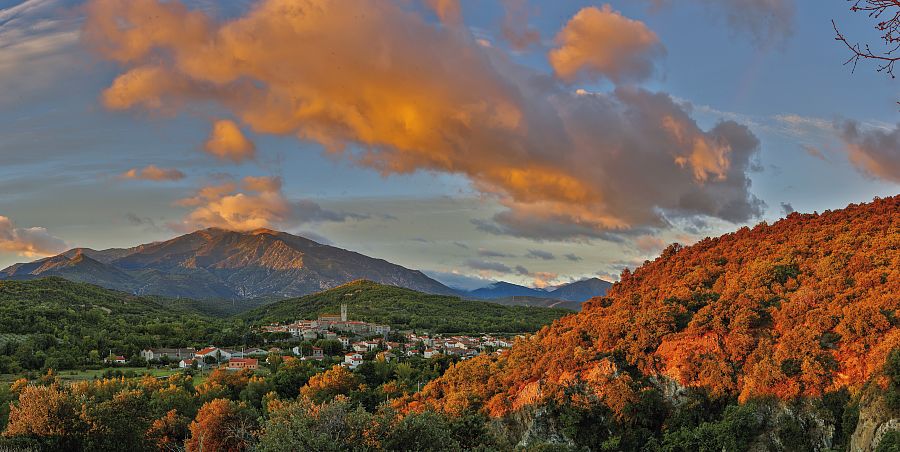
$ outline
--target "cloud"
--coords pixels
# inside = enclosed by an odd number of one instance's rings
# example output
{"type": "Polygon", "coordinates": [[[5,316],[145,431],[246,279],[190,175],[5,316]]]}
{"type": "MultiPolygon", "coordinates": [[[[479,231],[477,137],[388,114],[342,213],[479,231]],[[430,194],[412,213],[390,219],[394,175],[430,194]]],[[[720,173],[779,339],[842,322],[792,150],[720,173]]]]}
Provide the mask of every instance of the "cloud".
{"type": "Polygon", "coordinates": [[[784,215],[787,216],[795,212],[795,210],[793,206],[789,203],[781,202],[783,203],[780,203],[781,208],[784,215]]]}
{"type": "Polygon", "coordinates": [[[193,196],[179,200],[176,205],[194,208],[182,222],[172,226],[177,230],[191,231],[196,229],[214,227],[239,231],[247,231],[262,228],[281,228],[293,225],[321,222],[341,222],[351,219],[361,220],[369,217],[364,215],[328,210],[311,200],[306,199],[290,201],[285,198],[282,191],[282,180],[278,177],[261,177],[247,176],[241,180],[239,184],[231,181],[203,187],[193,196]]]}
{"type": "Polygon", "coordinates": [[[555,260],[556,256],[553,253],[541,250],[533,249],[529,249],[526,255],[527,258],[545,260],[555,260]]]}
{"type": "Polygon", "coordinates": [[[827,160],[823,152],[817,147],[809,145],[801,145],[802,149],[809,155],[813,157],[823,161],[827,161],[827,160]]]}
{"type": "Polygon", "coordinates": [[[481,248],[478,249],[478,254],[480,257],[491,258],[510,258],[515,256],[507,253],[481,248]]]}
{"type": "Polygon", "coordinates": [[[160,229],[152,218],[148,217],[142,217],[132,212],[127,212],[125,215],[126,220],[133,226],[142,226],[146,229],[152,231],[159,231],[160,229]]]}
{"type": "Polygon", "coordinates": [[[212,131],[204,146],[205,151],[220,159],[232,161],[238,163],[247,159],[253,159],[255,155],[255,145],[249,140],[244,135],[236,123],[230,120],[217,120],[213,125],[212,131]]]}
{"type": "Polygon", "coordinates": [[[300,231],[295,234],[321,244],[325,245],[334,246],[335,244],[332,240],[325,236],[316,232],[305,230],[307,231],[300,231]]]}
{"type": "Polygon", "coordinates": [[[839,135],[845,145],[846,151],[852,164],[863,173],[871,177],[893,182],[900,183],[900,123],[892,129],[876,128],[863,128],[857,121],[847,120],[838,125],[839,135]]]}
{"type": "Polygon", "coordinates": [[[476,276],[467,275],[454,270],[449,272],[444,271],[422,270],[425,274],[452,288],[468,291],[485,287],[493,283],[493,280],[476,276]]]}
{"type": "Polygon", "coordinates": [[[606,4],[602,8],[588,7],[581,9],[556,36],[557,47],[551,50],[547,56],[557,76],[568,82],[584,79],[591,80],[599,78],[605,78],[617,83],[634,80],[643,80],[650,76],[654,69],[654,60],[665,53],[657,35],[642,22],[626,18],[606,4]]]}
{"type": "Polygon", "coordinates": [[[449,25],[458,25],[461,21],[461,6],[458,0],[425,0],[426,4],[432,9],[441,21],[443,23],[449,25]]]}
{"type": "Polygon", "coordinates": [[[5,93],[0,100],[0,105],[7,107],[14,106],[36,94],[42,93],[59,82],[63,72],[69,77],[84,69],[84,54],[78,51],[79,34],[75,23],[78,18],[60,12],[65,7],[55,0],[27,0],[0,10],[0,92],[5,93]]]}
{"type": "Polygon", "coordinates": [[[564,257],[568,260],[572,262],[578,262],[584,259],[581,258],[581,257],[573,253],[568,253],[570,254],[565,254],[564,257]]]}
{"type": "Polygon", "coordinates": [[[179,200],[178,205],[194,208],[176,228],[182,230],[192,230],[210,227],[216,227],[230,230],[245,231],[273,227],[286,221],[292,216],[291,205],[284,197],[281,191],[281,180],[277,178],[246,177],[240,187],[233,182],[203,187],[192,197],[179,200]]]}
{"type": "MultiPolygon", "coordinates": [[[[757,44],[780,43],[787,39],[792,33],[796,9],[793,0],[697,0],[702,4],[723,14],[728,24],[736,31],[748,33],[753,37],[757,44]]],[[[668,0],[648,0],[656,6],[681,5],[682,1],[668,0]]]]}
{"type": "Polygon", "coordinates": [[[515,272],[519,275],[528,277],[532,279],[531,286],[537,288],[545,288],[551,285],[553,281],[557,280],[559,277],[559,273],[547,272],[531,272],[525,267],[520,265],[515,267],[515,272]]]}
{"type": "Polygon", "coordinates": [[[504,38],[514,50],[524,50],[540,41],[540,31],[528,25],[528,18],[529,14],[527,0],[502,0],[502,4],[504,8],[505,12],[501,27],[501,32],[504,38]]]}
{"type": "MultiPolygon", "coordinates": [[[[498,202],[505,210],[478,226],[502,233],[539,239],[566,240],[601,237],[638,228],[667,226],[667,218],[702,215],[741,223],[761,215],[763,203],[749,192],[750,159],[758,150],[759,142],[746,126],[724,120],[710,130],[702,130],[684,108],[665,93],[655,93],[636,87],[621,87],[602,93],[576,93],[552,76],[518,64],[500,49],[481,47],[466,28],[441,25],[396,1],[263,0],[241,17],[221,23],[199,11],[193,11],[176,1],[90,0],[83,38],[98,54],[123,66],[123,72],[104,93],[104,98],[118,100],[110,108],[137,108],[164,111],[214,103],[254,133],[292,136],[322,144],[327,152],[388,175],[428,171],[465,175],[475,189],[498,202]],[[282,45],[286,42],[305,43],[326,42],[330,45],[282,45]],[[364,10],[366,15],[346,14],[348,10],[364,10]]],[[[654,52],[635,54],[614,50],[607,57],[624,59],[592,70],[615,79],[640,77],[654,52]]],[[[620,28],[613,45],[649,39],[645,27],[610,11],[598,10],[574,22],[592,26],[595,13],[620,28]]],[[[579,46],[581,41],[566,38],[565,43],[579,46]]]]}
{"type": "Polygon", "coordinates": [[[0,215],[0,252],[8,252],[15,253],[21,256],[30,257],[54,255],[66,250],[67,246],[64,241],[51,235],[46,229],[41,227],[21,228],[17,228],[10,218],[0,215]]]}
{"type": "Polygon", "coordinates": [[[185,178],[186,177],[184,173],[177,169],[171,168],[173,169],[160,168],[154,165],[150,165],[142,169],[132,168],[121,175],[121,178],[126,179],[148,180],[155,181],[177,181],[185,178]]]}
{"type": "Polygon", "coordinates": [[[634,244],[638,250],[646,254],[657,254],[669,244],[666,241],[656,236],[645,235],[637,237],[634,241],[634,244]]]}
{"type": "Polygon", "coordinates": [[[506,273],[510,273],[514,270],[507,265],[497,262],[478,259],[470,259],[465,261],[465,265],[471,269],[486,272],[506,273]]]}

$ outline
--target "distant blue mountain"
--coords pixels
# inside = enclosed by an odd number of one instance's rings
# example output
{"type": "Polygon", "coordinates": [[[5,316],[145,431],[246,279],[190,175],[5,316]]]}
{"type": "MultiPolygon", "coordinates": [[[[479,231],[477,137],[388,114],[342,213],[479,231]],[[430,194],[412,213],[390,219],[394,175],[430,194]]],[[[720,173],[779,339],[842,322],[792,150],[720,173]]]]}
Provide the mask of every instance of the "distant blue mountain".
{"type": "Polygon", "coordinates": [[[463,296],[476,299],[491,300],[512,297],[526,297],[565,301],[583,302],[597,296],[604,296],[607,292],[612,283],[596,278],[591,278],[555,287],[551,290],[536,289],[506,282],[495,282],[483,288],[467,292],[462,292],[463,296]]]}

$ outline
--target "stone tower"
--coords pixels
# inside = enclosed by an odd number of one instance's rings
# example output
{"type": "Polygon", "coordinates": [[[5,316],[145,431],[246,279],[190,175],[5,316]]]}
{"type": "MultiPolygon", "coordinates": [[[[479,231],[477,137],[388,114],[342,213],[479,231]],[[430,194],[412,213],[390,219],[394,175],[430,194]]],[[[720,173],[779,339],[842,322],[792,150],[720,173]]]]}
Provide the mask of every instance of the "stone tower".
{"type": "Polygon", "coordinates": [[[348,318],[348,312],[347,305],[345,304],[341,304],[341,321],[343,322],[347,322],[348,318]]]}

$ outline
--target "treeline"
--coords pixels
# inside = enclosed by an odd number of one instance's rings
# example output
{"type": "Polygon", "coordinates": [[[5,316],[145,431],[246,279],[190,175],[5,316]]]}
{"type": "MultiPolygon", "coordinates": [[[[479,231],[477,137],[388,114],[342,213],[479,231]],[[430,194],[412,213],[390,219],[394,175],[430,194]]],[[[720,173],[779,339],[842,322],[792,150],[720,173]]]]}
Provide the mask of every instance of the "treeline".
{"type": "Polygon", "coordinates": [[[249,371],[216,370],[197,386],[188,374],[176,374],[164,379],[150,377],[106,379],[63,384],[51,373],[35,381],[19,380],[0,393],[3,402],[11,402],[0,446],[14,449],[115,451],[134,450],[238,451],[243,450],[278,451],[314,450],[323,451],[370,450],[508,450],[509,445],[493,435],[486,417],[476,413],[452,416],[432,412],[402,413],[392,408],[392,402],[413,392],[423,383],[440,375],[452,362],[449,357],[428,360],[416,358],[402,363],[380,361],[366,362],[353,372],[337,365],[324,371],[314,363],[296,360],[281,363],[276,359],[269,375],[261,376],[249,371]]]}
{"type": "Polygon", "coordinates": [[[395,329],[426,331],[437,333],[509,333],[532,332],[553,321],[574,312],[565,309],[517,306],[507,306],[481,301],[463,300],[458,297],[426,294],[407,289],[384,285],[368,281],[356,281],[333,289],[295,299],[283,300],[251,310],[239,317],[253,322],[285,322],[300,319],[313,319],[322,314],[339,314],[341,304],[347,304],[351,319],[390,325],[395,329]]]}
{"type": "MultiPolygon", "coordinates": [[[[767,397],[739,403],[733,398],[715,396],[702,389],[685,389],[674,403],[657,390],[645,390],[614,409],[598,399],[586,399],[575,389],[537,409],[501,419],[492,419],[482,412],[462,408],[453,412],[411,408],[405,403],[421,383],[459,365],[446,358],[395,363],[379,361],[365,363],[354,372],[339,366],[324,369],[313,363],[296,360],[275,364],[267,376],[254,375],[251,371],[215,371],[197,386],[189,374],[178,374],[165,378],[118,378],[63,384],[51,373],[35,381],[20,380],[0,390],[0,400],[9,407],[0,413],[9,420],[0,439],[0,448],[41,450],[280,451],[459,451],[627,451],[660,452],[772,450],[846,450],[858,422],[860,398],[843,389],[820,397],[786,402],[767,397]],[[523,427],[534,432],[523,437],[523,427]]],[[[893,352],[884,368],[885,385],[874,382],[867,392],[880,392],[891,417],[900,415],[900,353],[893,352]]],[[[900,449],[900,434],[886,433],[876,452],[900,449]]]]}

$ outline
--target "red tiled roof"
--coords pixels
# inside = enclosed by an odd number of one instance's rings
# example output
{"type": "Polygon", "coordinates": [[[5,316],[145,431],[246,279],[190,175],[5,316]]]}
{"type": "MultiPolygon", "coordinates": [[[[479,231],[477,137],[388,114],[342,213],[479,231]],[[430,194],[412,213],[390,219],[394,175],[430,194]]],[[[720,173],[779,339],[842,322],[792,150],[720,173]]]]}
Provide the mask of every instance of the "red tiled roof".
{"type": "Polygon", "coordinates": [[[257,364],[258,360],[257,359],[249,358],[232,358],[229,363],[240,363],[253,364],[257,364]]]}

